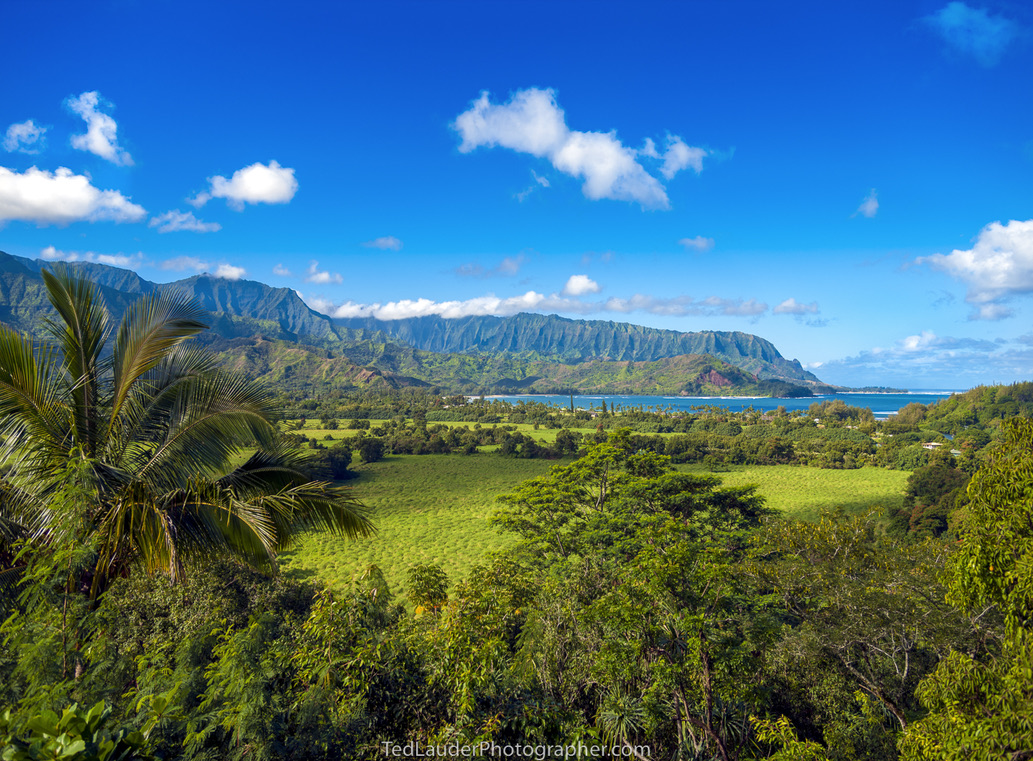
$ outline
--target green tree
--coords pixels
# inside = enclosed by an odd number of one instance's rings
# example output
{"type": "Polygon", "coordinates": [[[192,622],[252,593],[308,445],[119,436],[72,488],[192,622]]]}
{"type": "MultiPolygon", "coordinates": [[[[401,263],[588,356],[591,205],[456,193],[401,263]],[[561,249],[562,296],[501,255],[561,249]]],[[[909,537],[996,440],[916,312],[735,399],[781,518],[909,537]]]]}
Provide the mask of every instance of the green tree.
{"type": "Polygon", "coordinates": [[[874,516],[844,516],[826,512],[815,522],[775,520],[755,536],[754,561],[745,566],[746,573],[754,578],[758,594],[772,593],[782,611],[786,625],[778,643],[767,650],[767,682],[781,691],[780,708],[810,736],[822,738],[832,759],[894,758],[895,737],[923,712],[914,694],[916,685],[954,648],[976,651],[981,641],[996,636],[988,618],[967,617],[944,602],[945,591],[938,578],[950,548],[939,541],[895,541],[884,534],[874,516]]]}
{"type": "Polygon", "coordinates": [[[438,609],[448,600],[449,579],[447,574],[440,566],[433,564],[417,564],[407,571],[408,599],[414,607],[421,607],[425,609],[438,609]]]}
{"type": "Polygon", "coordinates": [[[367,437],[358,442],[357,448],[360,456],[364,463],[368,463],[377,462],[384,458],[384,442],[380,439],[371,437],[367,437]]]}
{"type": "Polygon", "coordinates": [[[372,527],[353,498],[327,483],[309,480],[300,453],[278,442],[271,395],[256,382],[219,370],[212,354],[186,340],[205,329],[202,310],[184,298],[169,292],[146,296],[127,309],[110,346],[111,322],[96,286],[66,269],[43,273],[49,299],[57,314],[46,323],[50,340],[39,343],[0,326],[0,458],[10,466],[0,495],[0,560],[9,559],[12,538],[40,542],[78,540],[93,547],[94,559],[82,582],[94,598],[133,565],[181,579],[188,563],[230,554],[256,567],[274,569],[276,555],[304,529],[320,528],[352,536],[368,534],[372,527]],[[89,463],[91,497],[78,521],[52,503],[72,460],[89,463]],[[256,448],[253,454],[234,468],[244,448],[256,448]]]}
{"type": "Polygon", "coordinates": [[[969,504],[962,511],[960,548],[950,563],[947,579],[949,601],[976,616],[997,608],[1003,615],[1006,627],[1001,653],[977,653],[953,652],[919,687],[916,693],[930,714],[911,725],[900,745],[903,758],[925,760],[966,758],[975,761],[1033,759],[1033,640],[1033,421],[1022,418],[1004,423],[1002,444],[968,484],[969,504]]]}

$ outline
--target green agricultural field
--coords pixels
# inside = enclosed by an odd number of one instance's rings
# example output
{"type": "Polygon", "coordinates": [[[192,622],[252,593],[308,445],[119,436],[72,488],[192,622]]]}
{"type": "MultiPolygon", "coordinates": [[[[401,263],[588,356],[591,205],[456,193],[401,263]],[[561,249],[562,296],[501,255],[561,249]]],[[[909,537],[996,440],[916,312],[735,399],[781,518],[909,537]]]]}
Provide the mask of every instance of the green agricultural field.
{"type": "MultiPolygon", "coordinates": [[[[310,535],[295,550],[282,554],[283,567],[287,572],[341,586],[357,572],[375,563],[384,573],[394,593],[404,600],[406,570],[416,563],[435,563],[444,567],[453,581],[463,578],[485,553],[507,547],[513,540],[494,531],[488,524],[497,496],[509,492],[522,481],[545,473],[557,461],[509,459],[487,455],[471,457],[454,455],[390,456],[380,463],[355,465],[360,477],[351,483],[356,493],[369,507],[379,533],[371,539],[351,541],[324,535],[310,535]]],[[[908,472],[872,468],[835,470],[788,466],[741,466],[715,475],[728,485],[756,484],[770,507],[802,519],[814,519],[823,508],[841,507],[850,512],[865,511],[873,507],[885,509],[900,503],[908,472]]],[[[677,466],[685,472],[706,473],[701,466],[677,466]]]]}
{"type": "Polygon", "coordinates": [[[283,570],[338,586],[348,581],[354,573],[375,563],[384,573],[393,592],[404,600],[406,571],[419,562],[440,564],[454,581],[464,577],[484,553],[506,548],[513,540],[488,526],[497,496],[510,491],[523,481],[544,474],[558,461],[510,459],[492,456],[428,455],[392,455],[377,463],[353,466],[361,477],[348,483],[371,510],[371,516],[379,531],[375,537],[354,541],[321,534],[307,536],[297,548],[281,555],[283,570]]]}
{"type": "MultiPolygon", "coordinates": [[[[353,438],[358,435],[360,431],[348,429],[349,420],[343,418],[338,429],[331,430],[320,428],[319,420],[311,419],[306,421],[303,428],[296,430],[282,426],[282,430],[303,435],[310,439],[314,439],[329,446],[331,442],[325,438],[329,435],[334,442],[353,438]]],[[[485,428],[491,428],[505,426],[512,428],[517,432],[527,435],[542,443],[549,444],[555,442],[559,429],[550,429],[542,427],[535,429],[533,424],[523,423],[515,424],[505,423],[481,424],[485,428]]],[[[427,423],[428,427],[443,425],[450,428],[473,428],[476,424],[472,422],[460,422],[448,421],[442,422],[432,421],[427,423]]],[[[571,428],[585,436],[589,436],[595,433],[595,427],[571,428]]],[[[372,426],[375,427],[385,421],[372,420],[372,426]]]]}
{"type": "MultiPolygon", "coordinates": [[[[884,511],[901,504],[906,482],[910,472],[871,467],[852,470],[836,470],[783,465],[779,466],[732,466],[728,472],[712,473],[728,486],[756,485],[769,506],[793,517],[808,520],[815,519],[823,508],[841,507],[848,512],[864,512],[875,507],[884,511]]],[[[709,474],[701,465],[683,465],[676,468],[684,472],[709,474]]]]}

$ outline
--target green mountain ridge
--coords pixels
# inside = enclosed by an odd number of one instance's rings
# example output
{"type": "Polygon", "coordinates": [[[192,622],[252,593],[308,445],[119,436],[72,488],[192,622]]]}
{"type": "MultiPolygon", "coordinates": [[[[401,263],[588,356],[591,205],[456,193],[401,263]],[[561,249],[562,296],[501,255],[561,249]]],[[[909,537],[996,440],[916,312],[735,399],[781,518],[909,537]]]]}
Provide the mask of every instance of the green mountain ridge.
{"type": "MultiPolygon", "coordinates": [[[[115,321],[142,294],[172,290],[194,299],[211,314],[211,329],[201,338],[233,366],[286,382],[281,373],[293,373],[296,384],[310,385],[317,377],[328,383],[337,372],[344,384],[432,385],[453,390],[546,392],[555,391],[712,395],[733,393],[744,394],[795,395],[821,386],[821,381],[794,361],[786,360],[769,341],[747,333],[706,331],[691,334],[607,321],[572,320],[554,315],[520,314],[511,317],[415,318],[392,321],[366,319],[335,320],[310,308],[292,288],[277,288],[252,280],[227,280],[204,273],[166,284],[153,283],[128,270],[92,262],[67,263],[97,283],[115,321]],[[296,362],[283,358],[293,350],[296,362]]],[[[43,318],[51,313],[39,273],[54,263],[0,253],[0,321],[15,329],[39,336],[43,318]]]]}
{"type": "Polygon", "coordinates": [[[337,319],[335,323],[350,328],[383,333],[414,347],[429,351],[469,353],[486,352],[533,353],[541,359],[573,364],[593,359],[642,362],[693,354],[706,354],[718,357],[761,378],[784,380],[805,384],[821,384],[820,380],[794,360],[786,360],[769,341],[749,333],[706,331],[685,333],[611,321],[569,319],[553,315],[522,313],[510,317],[476,316],[449,319],[433,316],[386,321],[369,318],[337,319]]]}
{"type": "Polygon", "coordinates": [[[705,355],[685,355],[648,362],[621,362],[594,360],[573,364],[537,360],[504,353],[474,355],[428,352],[404,346],[366,341],[341,347],[342,355],[297,343],[259,338],[236,338],[214,340],[210,345],[226,366],[296,395],[315,396],[320,390],[361,388],[421,386],[474,395],[512,393],[638,394],[712,396],[728,394],[786,396],[810,395],[809,389],[781,381],[762,380],[717,358],[705,355]]]}

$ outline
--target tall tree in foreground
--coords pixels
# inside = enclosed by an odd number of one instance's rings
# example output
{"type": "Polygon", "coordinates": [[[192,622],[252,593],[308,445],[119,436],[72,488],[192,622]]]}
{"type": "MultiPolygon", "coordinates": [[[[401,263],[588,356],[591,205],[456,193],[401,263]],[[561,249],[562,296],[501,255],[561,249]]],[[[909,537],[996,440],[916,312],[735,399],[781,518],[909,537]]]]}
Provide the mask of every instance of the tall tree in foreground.
{"type": "Polygon", "coordinates": [[[1033,421],[1018,417],[1004,423],[1002,444],[971,480],[968,489],[969,504],[960,512],[960,544],[947,573],[948,601],[976,615],[996,608],[1004,617],[1005,635],[1001,651],[979,659],[956,651],[941,662],[937,670],[919,685],[916,694],[930,713],[910,726],[900,744],[902,758],[917,761],[964,758],[974,761],[1027,761],[1033,758],[1033,421]]]}
{"type": "Polygon", "coordinates": [[[14,539],[40,544],[82,542],[93,548],[92,558],[77,581],[95,597],[133,564],[180,579],[187,563],[230,554],[257,568],[274,569],[276,554],[306,529],[318,528],[353,536],[369,534],[373,527],[359,512],[360,505],[343,490],[307,477],[300,453],[278,444],[270,393],[248,379],[218,370],[212,355],[186,340],[205,329],[202,309],[176,294],[160,293],[144,297],[126,310],[109,353],[105,350],[113,331],[96,285],[64,269],[43,273],[49,299],[57,314],[46,326],[51,340],[39,344],[0,325],[0,461],[8,469],[0,490],[0,561],[9,573],[14,539]],[[72,460],[89,463],[90,503],[74,506],[75,516],[55,500],[72,460]],[[244,448],[257,449],[240,465],[244,448]]]}

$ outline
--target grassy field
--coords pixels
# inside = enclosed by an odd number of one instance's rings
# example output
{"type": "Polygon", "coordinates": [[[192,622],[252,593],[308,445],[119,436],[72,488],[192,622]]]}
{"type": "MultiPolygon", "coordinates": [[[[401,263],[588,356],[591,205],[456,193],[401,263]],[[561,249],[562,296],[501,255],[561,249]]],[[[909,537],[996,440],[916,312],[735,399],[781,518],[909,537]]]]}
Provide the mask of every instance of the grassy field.
{"type": "Polygon", "coordinates": [[[375,563],[384,573],[394,594],[404,597],[407,568],[420,563],[436,563],[443,567],[453,581],[463,578],[483,553],[506,548],[513,540],[496,532],[487,524],[497,496],[507,492],[525,480],[545,473],[556,461],[511,459],[491,456],[425,455],[396,455],[377,463],[354,466],[360,477],[348,483],[371,510],[371,516],[379,531],[374,538],[352,541],[325,535],[309,535],[296,550],[281,554],[284,571],[337,585],[347,582],[353,574],[375,563]]]}
{"type": "MultiPolygon", "coordinates": [[[[872,508],[886,510],[901,505],[906,481],[911,472],[870,467],[853,470],[837,470],[792,466],[731,466],[729,472],[712,473],[727,486],[757,485],[768,506],[794,517],[806,520],[815,519],[823,508],[842,507],[848,512],[864,512],[872,508]]],[[[676,466],[685,472],[711,475],[699,465],[676,466]]]]}
{"type": "MultiPolygon", "coordinates": [[[[338,586],[345,584],[355,573],[375,563],[384,573],[394,593],[404,600],[406,571],[416,563],[436,563],[444,567],[453,581],[463,578],[484,553],[505,548],[514,540],[497,533],[487,524],[497,496],[511,490],[522,481],[546,473],[554,461],[510,459],[487,455],[471,457],[454,455],[389,456],[382,462],[355,466],[361,477],[348,483],[368,506],[379,533],[371,539],[351,541],[324,535],[310,535],[295,550],[282,554],[283,569],[289,573],[338,586]]],[[[756,484],[769,506],[795,517],[812,520],[823,508],[841,506],[849,512],[865,511],[872,507],[887,508],[900,503],[908,473],[874,468],[834,470],[787,466],[742,466],[715,475],[728,485],[756,484]]],[[[677,466],[685,472],[706,473],[700,466],[677,466]]]]}

